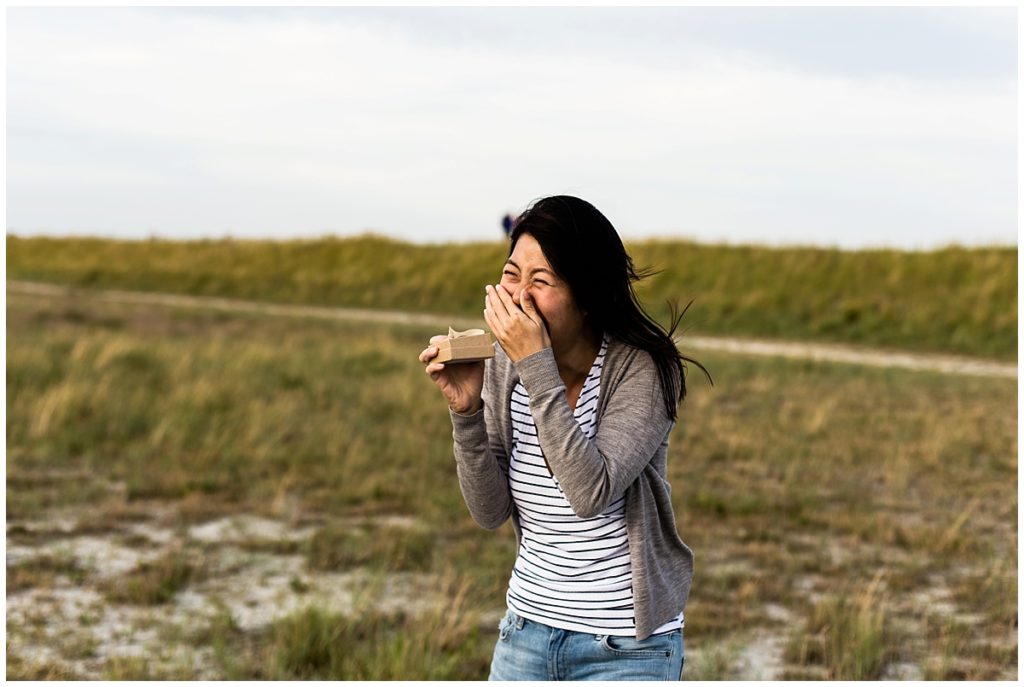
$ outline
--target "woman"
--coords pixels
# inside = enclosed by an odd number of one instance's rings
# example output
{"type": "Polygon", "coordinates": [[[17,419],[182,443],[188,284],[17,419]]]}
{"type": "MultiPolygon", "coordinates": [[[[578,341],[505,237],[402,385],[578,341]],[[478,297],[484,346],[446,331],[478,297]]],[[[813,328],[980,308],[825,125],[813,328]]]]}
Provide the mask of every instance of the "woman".
{"type": "Polygon", "coordinates": [[[683,613],[692,580],[693,554],[677,533],[666,475],[668,437],[676,419],[677,404],[685,397],[684,361],[695,362],[678,354],[672,336],[679,319],[667,333],[642,311],[631,284],[640,279],[613,226],[592,204],[568,195],[540,199],[520,217],[511,235],[511,249],[498,286],[486,285],[484,317],[497,341],[493,360],[466,364],[435,363],[437,336],[419,358],[449,404],[459,485],[473,519],[493,531],[511,517],[519,546],[506,597],[508,610],[501,622],[490,673],[491,680],[680,679],[683,665],[683,613]]]}

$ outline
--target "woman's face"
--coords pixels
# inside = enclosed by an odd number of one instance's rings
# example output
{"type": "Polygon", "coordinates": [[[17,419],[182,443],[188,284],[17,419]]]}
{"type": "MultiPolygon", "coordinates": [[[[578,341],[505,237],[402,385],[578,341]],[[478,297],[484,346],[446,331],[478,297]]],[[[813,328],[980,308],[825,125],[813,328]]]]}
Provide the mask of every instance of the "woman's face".
{"type": "Polygon", "coordinates": [[[584,333],[585,321],[572,296],[568,284],[556,275],[535,238],[529,234],[523,234],[517,241],[514,249],[504,267],[500,283],[512,296],[514,302],[522,308],[522,293],[528,290],[538,313],[546,325],[553,347],[557,350],[578,339],[584,333]]]}

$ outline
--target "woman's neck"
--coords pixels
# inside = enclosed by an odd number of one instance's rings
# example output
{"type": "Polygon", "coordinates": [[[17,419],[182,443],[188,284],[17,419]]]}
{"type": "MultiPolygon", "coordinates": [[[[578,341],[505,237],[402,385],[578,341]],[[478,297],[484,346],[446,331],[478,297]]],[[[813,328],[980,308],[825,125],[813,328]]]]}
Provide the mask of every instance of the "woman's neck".
{"type": "Polygon", "coordinates": [[[580,336],[576,337],[564,347],[553,347],[553,351],[560,376],[567,386],[583,382],[588,374],[600,349],[602,335],[587,328],[580,336]]]}

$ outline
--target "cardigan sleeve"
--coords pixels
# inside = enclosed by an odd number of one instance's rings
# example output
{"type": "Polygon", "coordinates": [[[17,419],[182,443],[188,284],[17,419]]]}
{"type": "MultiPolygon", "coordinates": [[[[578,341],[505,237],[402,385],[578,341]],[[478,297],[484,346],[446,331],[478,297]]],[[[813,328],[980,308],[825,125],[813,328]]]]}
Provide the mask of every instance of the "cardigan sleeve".
{"type": "Polygon", "coordinates": [[[666,410],[656,365],[647,351],[635,350],[623,369],[601,391],[607,394],[594,438],[588,440],[576,420],[566,398],[566,388],[560,377],[551,347],[517,361],[516,368],[530,398],[530,408],[542,450],[574,513],[581,518],[591,518],[601,514],[612,502],[619,498],[653,458],[674,424],[666,410]]]}
{"type": "Polygon", "coordinates": [[[506,470],[503,466],[508,464],[503,443],[497,433],[496,424],[490,417],[496,409],[491,391],[491,379],[489,374],[485,379],[482,408],[472,415],[463,415],[450,410],[453,432],[454,453],[459,484],[465,502],[473,519],[482,527],[489,530],[496,530],[511,516],[513,503],[506,470]]]}

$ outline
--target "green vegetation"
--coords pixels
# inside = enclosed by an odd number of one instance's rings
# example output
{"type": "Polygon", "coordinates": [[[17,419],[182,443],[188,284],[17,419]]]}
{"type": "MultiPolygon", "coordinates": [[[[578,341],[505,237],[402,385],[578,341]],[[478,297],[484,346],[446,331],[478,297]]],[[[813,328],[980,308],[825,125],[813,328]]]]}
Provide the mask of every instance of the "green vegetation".
{"type": "Polygon", "coordinates": [[[140,563],[136,569],[118,578],[108,581],[104,585],[107,598],[114,602],[150,605],[162,604],[171,600],[176,592],[184,588],[192,577],[196,576],[196,567],[181,550],[173,550],[153,561],[140,563]]]}
{"type": "MultiPolygon", "coordinates": [[[[665,323],[669,316],[668,299],[683,305],[695,299],[683,323],[692,333],[840,342],[1016,360],[1017,347],[1017,250],[1013,248],[968,249],[953,247],[927,252],[880,250],[850,252],[818,248],[770,248],[652,240],[627,244],[637,266],[661,270],[638,286],[639,293],[654,316],[665,323]]],[[[81,238],[26,238],[7,235],[7,278],[82,286],[218,296],[277,302],[379,308],[479,318],[484,284],[497,282],[506,251],[504,242],[440,245],[415,245],[372,236],[279,242],[226,240],[181,241],[121,241],[81,238]]]]}
{"type": "Polygon", "coordinates": [[[451,606],[415,617],[400,613],[382,613],[367,609],[352,615],[333,614],[311,607],[275,622],[255,643],[249,643],[238,655],[226,652],[222,655],[222,669],[226,679],[318,680],[471,680],[486,677],[494,638],[489,630],[482,630],[471,612],[464,609],[467,586],[449,586],[453,601],[451,606]]]}
{"type": "Polygon", "coordinates": [[[8,651],[6,679],[12,681],[34,681],[49,680],[64,681],[80,680],[84,679],[66,668],[43,661],[29,659],[8,651]]]}
{"type": "MultiPolygon", "coordinates": [[[[9,295],[7,305],[7,510],[11,520],[44,521],[61,509],[78,509],[81,532],[117,532],[157,508],[178,526],[240,512],[322,524],[306,553],[310,568],[288,590],[301,597],[317,570],[363,566],[382,579],[388,571],[411,569],[449,577],[443,592],[452,603],[427,616],[396,613],[363,605],[351,614],[303,611],[260,630],[241,630],[228,614],[194,630],[213,651],[221,677],[233,679],[483,679],[496,637],[496,624],[480,620],[501,607],[516,548],[510,525],[490,533],[472,523],[458,490],[446,407],[415,357],[433,332],[420,326],[385,326],[106,304],[83,297],[66,300],[9,295]],[[424,528],[352,529],[339,524],[405,515],[424,528]]],[[[686,616],[686,648],[706,652],[694,669],[696,675],[725,676],[733,651],[753,629],[793,638],[791,660],[834,677],[873,677],[895,660],[919,666],[924,675],[992,679],[1016,672],[1016,598],[1017,382],[809,361],[698,355],[716,377],[714,389],[696,374],[671,439],[668,472],[680,533],[696,553],[697,570],[686,616]],[[952,609],[961,625],[937,624],[930,595],[944,589],[952,609]],[[869,593],[860,591],[881,569],[885,574],[869,593]],[[781,622],[771,608],[785,608],[792,617],[781,622]]],[[[113,581],[126,605],[173,603],[176,594],[211,573],[187,550],[169,553],[113,581]]],[[[44,677],[78,674],[59,663],[29,662],[9,638],[30,631],[8,617],[8,675],[44,677]]],[[[111,658],[106,673],[125,679],[165,673],[128,658],[111,658]]],[[[38,592],[29,558],[15,571],[18,594],[38,592]]],[[[39,560],[37,575],[74,573],[65,563],[39,560]]],[[[17,534],[22,544],[60,535],[23,528],[17,534]]],[[[89,574],[73,584],[93,584],[89,574]]]]}
{"type": "Polygon", "coordinates": [[[328,525],[317,532],[311,540],[307,560],[311,570],[345,570],[360,566],[366,566],[385,571],[430,570],[435,533],[424,530],[408,530],[384,527],[374,524],[364,527],[338,526],[328,525]]]}
{"type": "Polygon", "coordinates": [[[893,633],[884,602],[877,594],[877,584],[880,578],[876,576],[875,580],[864,592],[838,596],[829,596],[813,608],[807,628],[795,636],[789,648],[789,659],[799,664],[819,664],[825,666],[829,679],[848,680],[876,680],[881,678],[883,668],[899,643],[893,633]]]}
{"type": "Polygon", "coordinates": [[[35,587],[52,587],[55,583],[58,576],[63,575],[69,577],[73,583],[81,584],[86,576],[85,571],[80,568],[72,556],[65,553],[51,554],[47,553],[28,561],[8,566],[6,582],[8,593],[35,587]]]}

